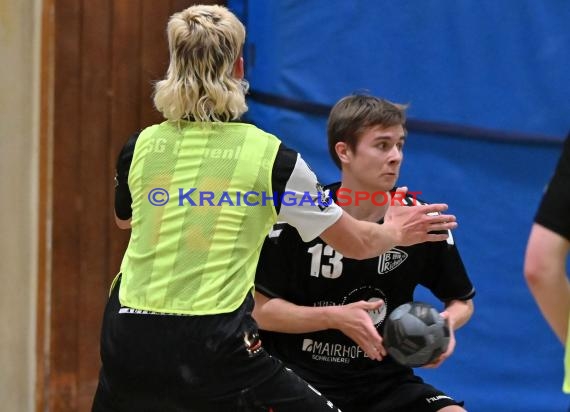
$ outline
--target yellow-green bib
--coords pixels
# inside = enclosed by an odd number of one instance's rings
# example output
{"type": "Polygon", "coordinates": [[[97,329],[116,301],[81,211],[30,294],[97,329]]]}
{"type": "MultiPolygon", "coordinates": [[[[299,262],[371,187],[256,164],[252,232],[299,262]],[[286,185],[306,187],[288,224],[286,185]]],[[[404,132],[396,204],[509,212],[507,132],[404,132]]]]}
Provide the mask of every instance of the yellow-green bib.
{"type": "Polygon", "coordinates": [[[131,238],[121,266],[122,279],[120,293],[121,305],[156,312],[199,315],[225,313],[235,310],[252,290],[257,262],[264,237],[277,218],[272,201],[263,203],[255,193],[272,194],[271,177],[273,165],[280,143],[277,138],[251,125],[240,123],[227,123],[204,125],[192,122],[165,122],[145,129],[140,135],[136,144],[128,179],[133,209],[131,238]],[[242,197],[249,191],[249,204],[259,201],[257,206],[248,206],[242,197]]]}

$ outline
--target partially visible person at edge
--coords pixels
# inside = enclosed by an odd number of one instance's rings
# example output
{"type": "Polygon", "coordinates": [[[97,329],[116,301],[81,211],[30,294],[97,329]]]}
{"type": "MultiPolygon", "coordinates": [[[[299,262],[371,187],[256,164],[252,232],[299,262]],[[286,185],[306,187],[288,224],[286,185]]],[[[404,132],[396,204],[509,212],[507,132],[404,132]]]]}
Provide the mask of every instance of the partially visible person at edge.
{"type": "Polygon", "coordinates": [[[447,210],[445,204],[394,208],[383,226],[354,220],[329,199],[290,207],[277,204],[203,206],[179,205],[192,187],[234,197],[250,191],[260,193],[294,193],[300,200],[307,192],[314,200],[321,196],[317,179],[299,154],[282,144],[278,138],[251,125],[236,121],[247,109],[245,98],[244,63],[241,53],[245,38],[245,27],[225,7],[197,5],[170,16],[167,28],[170,62],[166,78],[156,84],[154,104],[167,120],[131,137],[120,154],[117,167],[115,210],[118,226],[132,229],[128,246],[104,312],[101,341],[102,368],[92,411],[160,412],[189,411],[332,411],[333,405],[275,359],[267,354],[259,342],[257,325],[252,317],[254,275],[263,239],[277,218],[290,222],[306,241],[319,236],[347,256],[364,258],[376,255],[394,246],[444,240],[448,236],[429,232],[456,228],[455,216],[427,214],[447,210]],[[167,200],[163,206],[154,206],[150,200],[167,200]],[[152,189],[166,189],[158,195],[152,189]]]}
{"type": "Polygon", "coordinates": [[[570,133],[565,140],[563,151],[554,174],[542,199],[534,220],[529,237],[526,252],[524,266],[525,277],[530,290],[544,317],[560,341],[565,347],[565,376],[563,384],[563,391],[570,395],[570,338],[568,334],[568,329],[570,310],[570,286],[566,264],[570,251],[570,133]]]}
{"type": "MultiPolygon", "coordinates": [[[[474,288],[467,274],[452,235],[445,241],[395,247],[372,258],[358,261],[345,256],[321,237],[307,242],[289,224],[277,223],[265,241],[257,267],[254,317],[261,330],[260,335],[266,350],[307,381],[344,412],[465,412],[462,403],[424,381],[409,367],[401,365],[387,354],[382,335],[386,318],[396,307],[413,300],[415,287],[422,285],[441,301],[450,329],[450,342],[447,350],[429,366],[438,366],[453,353],[456,343],[454,331],[467,323],[473,312],[474,288]]],[[[327,186],[327,190],[347,198],[356,193],[382,193],[386,195],[352,202],[345,202],[344,211],[359,219],[364,219],[380,226],[392,207],[386,199],[396,184],[404,156],[405,138],[405,107],[373,96],[360,94],[345,97],[338,101],[331,111],[328,122],[328,146],[332,159],[341,170],[341,181],[327,186]]],[[[406,195],[405,203],[411,205],[422,201],[406,195]]]]}

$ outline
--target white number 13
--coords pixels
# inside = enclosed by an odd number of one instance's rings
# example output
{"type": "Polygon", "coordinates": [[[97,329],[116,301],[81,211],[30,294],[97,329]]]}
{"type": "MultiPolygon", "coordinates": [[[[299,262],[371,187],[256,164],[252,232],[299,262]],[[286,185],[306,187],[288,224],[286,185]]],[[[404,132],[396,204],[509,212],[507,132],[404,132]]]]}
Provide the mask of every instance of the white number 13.
{"type": "Polygon", "coordinates": [[[342,261],[343,255],[335,250],[329,245],[325,245],[323,252],[323,244],[316,244],[308,249],[308,252],[312,255],[311,260],[310,276],[318,277],[321,275],[326,278],[336,279],[342,274],[343,265],[342,261]],[[323,255],[328,256],[327,263],[321,264],[323,255]]]}

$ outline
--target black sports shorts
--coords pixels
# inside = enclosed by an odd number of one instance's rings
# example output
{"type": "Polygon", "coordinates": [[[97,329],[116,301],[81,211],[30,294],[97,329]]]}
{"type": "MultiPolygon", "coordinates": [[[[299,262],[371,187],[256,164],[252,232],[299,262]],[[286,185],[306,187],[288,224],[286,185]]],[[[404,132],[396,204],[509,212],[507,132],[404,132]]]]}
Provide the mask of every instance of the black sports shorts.
{"type": "Polygon", "coordinates": [[[456,405],[463,406],[463,402],[459,402],[432,386],[426,383],[419,377],[411,372],[392,381],[382,382],[377,385],[369,383],[357,390],[348,392],[340,390],[324,390],[321,392],[345,412],[435,412],[446,406],[456,405]]]}
{"type": "Polygon", "coordinates": [[[227,412],[254,411],[278,412],[317,411],[335,412],[339,410],[303,380],[283,366],[281,362],[267,354],[259,342],[257,325],[251,316],[253,297],[249,294],[240,307],[232,313],[202,316],[186,316],[130,313],[121,309],[118,295],[120,279],[113,289],[105,309],[101,337],[101,351],[102,365],[99,382],[92,408],[93,412],[227,412]]]}

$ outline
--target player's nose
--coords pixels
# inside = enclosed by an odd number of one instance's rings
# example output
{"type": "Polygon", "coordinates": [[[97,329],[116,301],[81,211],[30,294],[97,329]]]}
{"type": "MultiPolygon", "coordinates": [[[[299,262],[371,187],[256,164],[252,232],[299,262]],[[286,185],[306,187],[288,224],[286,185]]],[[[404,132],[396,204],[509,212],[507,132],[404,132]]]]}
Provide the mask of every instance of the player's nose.
{"type": "Polygon", "coordinates": [[[403,158],[403,154],[400,148],[398,148],[395,144],[390,151],[389,154],[389,162],[393,164],[400,164],[403,158]]]}

